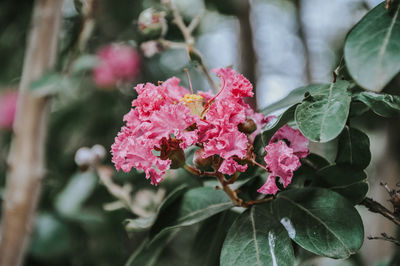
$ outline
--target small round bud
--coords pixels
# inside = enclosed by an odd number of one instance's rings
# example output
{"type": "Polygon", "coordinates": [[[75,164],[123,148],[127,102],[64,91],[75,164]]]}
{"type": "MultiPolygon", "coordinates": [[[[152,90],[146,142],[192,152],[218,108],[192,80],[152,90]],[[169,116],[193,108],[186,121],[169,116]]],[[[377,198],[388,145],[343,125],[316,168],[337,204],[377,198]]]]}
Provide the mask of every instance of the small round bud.
{"type": "Polygon", "coordinates": [[[201,170],[205,170],[211,167],[212,163],[212,156],[206,157],[208,158],[203,158],[204,154],[205,154],[204,149],[199,149],[201,150],[197,150],[194,154],[193,161],[193,165],[194,163],[195,167],[201,170]]]}
{"type": "Polygon", "coordinates": [[[80,167],[87,166],[91,165],[94,161],[95,159],[95,155],[90,148],[86,147],[81,147],[83,148],[78,149],[75,155],[74,159],[76,164],[80,167]]]}
{"type": "Polygon", "coordinates": [[[91,150],[97,160],[99,161],[104,159],[106,155],[106,149],[101,145],[98,144],[94,145],[91,149],[91,150]]]}
{"type": "Polygon", "coordinates": [[[165,12],[159,12],[152,8],[150,8],[143,10],[140,14],[138,20],[139,29],[141,33],[149,39],[156,39],[162,36],[164,36],[167,30],[167,24],[165,18],[165,12]]]}
{"type": "Polygon", "coordinates": [[[239,124],[238,127],[239,131],[245,133],[245,134],[249,134],[253,132],[257,129],[257,126],[253,119],[249,118],[247,118],[244,122],[239,124]]]}
{"type": "Polygon", "coordinates": [[[185,165],[186,158],[183,150],[179,148],[179,149],[172,150],[168,157],[171,161],[170,169],[177,169],[185,165]]]}

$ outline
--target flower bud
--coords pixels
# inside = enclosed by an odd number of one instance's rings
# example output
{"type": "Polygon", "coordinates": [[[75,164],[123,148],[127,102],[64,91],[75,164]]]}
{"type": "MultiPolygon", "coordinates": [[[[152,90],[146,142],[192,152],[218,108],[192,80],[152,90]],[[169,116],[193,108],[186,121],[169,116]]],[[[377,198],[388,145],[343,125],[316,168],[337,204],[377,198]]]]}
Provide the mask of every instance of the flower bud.
{"type": "Polygon", "coordinates": [[[194,154],[193,161],[193,165],[194,163],[195,167],[201,170],[205,170],[211,167],[212,161],[212,156],[206,157],[208,158],[203,158],[204,154],[204,149],[199,149],[201,150],[197,150],[194,154]]]}
{"type": "Polygon", "coordinates": [[[80,167],[89,166],[94,162],[95,156],[95,155],[90,148],[86,147],[80,147],[82,148],[78,149],[75,155],[74,159],[76,164],[80,167]]]}
{"type": "Polygon", "coordinates": [[[239,124],[238,127],[239,131],[246,134],[249,134],[253,132],[257,129],[257,126],[253,119],[249,118],[247,118],[244,122],[239,124]]]}
{"type": "Polygon", "coordinates": [[[106,150],[102,145],[98,144],[94,145],[91,149],[91,150],[94,155],[96,159],[96,160],[100,161],[104,159],[106,155],[106,150]]]}
{"type": "Polygon", "coordinates": [[[179,148],[179,149],[172,150],[168,157],[171,161],[170,169],[177,169],[185,165],[186,158],[183,150],[179,148]]]}
{"type": "Polygon", "coordinates": [[[162,36],[164,36],[167,30],[167,24],[165,18],[165,12],[159,12],[152,8],[150,8],[143,10],[140,14],[138,20],[139,29],[141,33],[149,39],[156,39],[162,36]]]}

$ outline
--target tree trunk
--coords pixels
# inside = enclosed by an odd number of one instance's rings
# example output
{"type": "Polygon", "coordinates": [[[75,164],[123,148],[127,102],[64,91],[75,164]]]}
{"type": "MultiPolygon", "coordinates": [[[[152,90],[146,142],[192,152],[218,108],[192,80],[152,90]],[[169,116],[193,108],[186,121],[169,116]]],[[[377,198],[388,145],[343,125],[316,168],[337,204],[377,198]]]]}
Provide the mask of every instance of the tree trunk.
{"type": "Polygon", "coordinates": [[[36,0],[33,13],[20,86],[20,96],[18,102],[16,118],[14,125],[14,135],[9,156],[9,166],[3,209],[0,249],[0,266],[8,266],[21,265],[28,245],[33,222],[34,215],[38,201],[41,188],[41,180],[44,174],[44,159],[45,141],[49,108],[49,100],[44,97],[37,97],[29,91],[29,86],[32,81],[40,77],[54,65],[57,52],[57,43],[61,19],[61,11],[63,0],[36,0]]]}

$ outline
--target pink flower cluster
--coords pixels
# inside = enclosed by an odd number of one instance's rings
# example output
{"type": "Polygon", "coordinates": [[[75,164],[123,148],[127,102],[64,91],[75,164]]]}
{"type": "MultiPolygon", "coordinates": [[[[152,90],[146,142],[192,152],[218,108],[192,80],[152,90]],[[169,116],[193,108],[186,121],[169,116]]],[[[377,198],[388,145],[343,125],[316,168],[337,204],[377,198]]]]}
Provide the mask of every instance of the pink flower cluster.
{"type": "Polygon", "coordinates": [[[278,188],[275,182],[275,178],[278,177],[281,184],[286,187],[291,183],[294,171],[298,169],[301,166],[300,159],[305,157],[309,154],[308,146],[309,140],[302,135],[300,131],[292,128],[287,125],[285,125],[276,132],[265,149],[267,153],[264,159],[267,165],[268,170],[271,173],[265,184],[258,190],[259,193],[266,194],[276,194],[279,189],[278,188]]]}
{"type": "Polygon", "coordinates": [[[102,48],[98,51],[97,55],[99,59],[99,63],[97,67],[93,70],[93,78],[97,86],[101,88],[112,88],[116,86],[118,82],[132,82],[139,72],[140,62],[140,58],[138,52],[133,48],[129,46],[125,45],[116,44],[112,44],[102,48]]]}
{"type": "MultiPolygon", "coordinates": [[[[180,79],[173,77],[158,85],[149,83],[136,85],[138,96],[132,103],[132,109],[123,117],[126,124],[115,139],[111,149],[113,156],[112,160],[118,170],[129,172],[132,167],[145,172],[147,178],[155,185],[162,181],[164,173],[176,164],[177,158],[184,154],[183,150],[193,145],[199,146],[203,149],[201,153],[202,158],[213,158],[213,167],[221,173],[231,175],[237,172],[244,172],[247,168],[250,160],[249,155],[255,135],[259,133],[262,127],[269,119],[251,109],[249,105],[244,102],[243,97],[253,97],[253,87],[247,79],[230,68],[221,68],[214,71],[221,80],[221,86],[217,95],[207,92],[191,93],[185,88],[179,85],[180,79]],[[248,120],[254,121],[256,126],[255,132],[245,132],[239,129],[248,120]]],[[[260,193],[275,194],[278,190],[275,184],[275,176],[279,176],[286,187],[290,182],[294,172],[300,165],[299,158],[307,156],[308,152],[306,140],[299,131],[286,126],[276,133],[267,147],[266,163],[271,175],[265,185],[259,189],[260,193]],[[290,142],[289,147],[283,140],[290,142]]]]}
{"type": "Polygon", "coordinates": [[[18,96],[18,92],[16,91],[10,91],[3,93],[0,97],[0,128],[6,129],[10,129],[12,128],[15,117],[17,102],[18,96]]]}

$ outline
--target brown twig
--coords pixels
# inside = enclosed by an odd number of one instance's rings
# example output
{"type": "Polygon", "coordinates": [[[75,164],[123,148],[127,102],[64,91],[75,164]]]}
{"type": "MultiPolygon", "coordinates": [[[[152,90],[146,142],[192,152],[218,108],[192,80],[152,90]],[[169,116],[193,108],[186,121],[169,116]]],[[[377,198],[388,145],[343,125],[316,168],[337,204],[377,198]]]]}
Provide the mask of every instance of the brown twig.
{"type": "Polygon", "coordinates": [[[30,83],[39,78],[54,65],[56,59],[58,38],[62,16],[61,11],[63,0],[36,0],[32,18],[32,26],[30,31],[20,86],[20,91],[14,128],[14,135],[9,156],[9,167],[5,195],[3,204],[0,251],[0,266],[14,266],[21,265],[27,248],[41,188],[41,181],[44,175],[45,142],[50,103],[46,97],[38,97],[29,91],[30,83]]]}
{"type": "MultiPolygon", "coordinates": [[[[192,34],[194,30],[198,25],[200,23],[201,15],[196,16],[191,22],[188,27],[184,22],[182,17],[179,11],[176,7],[172,2],[173,1],[168,1],[168,5],[172,12],[174,18],[173,21],[177,26],[181,32],[184,38],[185,43],[185,47],[190,55],[190,52],[200,59],[198,61],[202,70],[206,76],[208,81],[216,94],[219,90],[217,85],[212,78],[200,52],[194,47],[195,43],[195,40],[192,34]]],[[[160,42],[165,44],[169,44],[173,47],[180,47],[175,43],[164,40],[160,40],[160,42]]]]}
{"type": "Polygon", "coordinates": [[[385,233],[381,233],[381,237],[376,237],[368,236],[367,238],[370,240],[383,240],[391,242],[397,245],[398,246],[400,246],[400,240],[397,239],[393,237],[389,236],[385,233]]]}
{"type": "Polygon", "coordinates": [[[361,205],[363,205],[368,208],[369,211],[376,213],[378,213],[385,217],[392,222],[397,225],[400,226],[400,218],[396,216],[389,210],[383,206],[379,203],[370,198],[366,197],[360,204],[361,205]]]}

